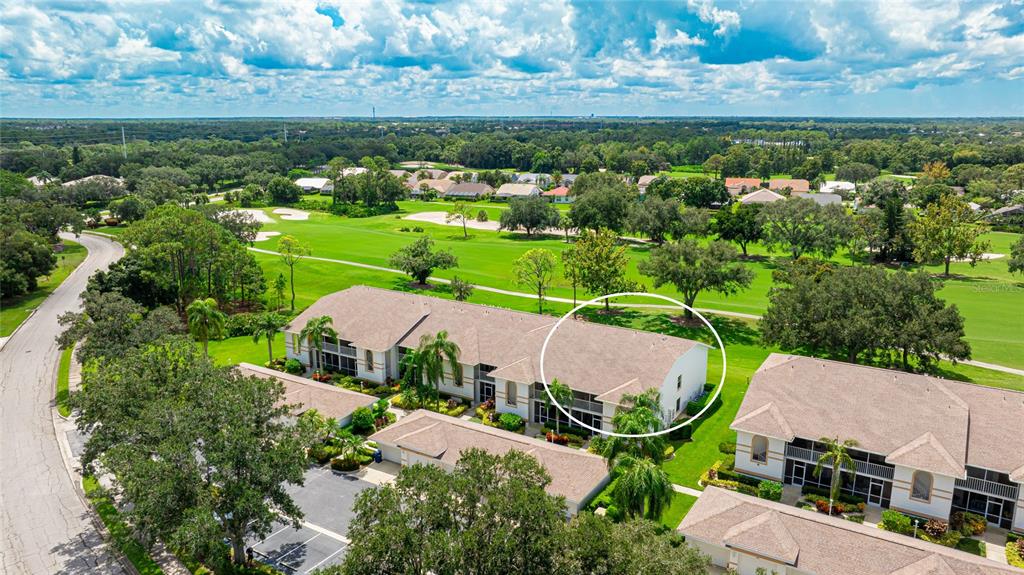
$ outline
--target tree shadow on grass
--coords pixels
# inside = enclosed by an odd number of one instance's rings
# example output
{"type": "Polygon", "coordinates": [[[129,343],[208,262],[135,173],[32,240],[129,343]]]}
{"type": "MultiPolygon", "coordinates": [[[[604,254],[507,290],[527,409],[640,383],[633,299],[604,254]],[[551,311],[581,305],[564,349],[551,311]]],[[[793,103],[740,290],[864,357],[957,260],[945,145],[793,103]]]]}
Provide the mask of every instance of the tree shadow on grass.
{"type": "MultiPolygon", "coordinates": [[[[717,344],[713,335],[707,327],[698,318],[699,325],[679,321],[680,316],[671,312],[661,314],[648,314],[639,327],[645,330],[703,342],[713,345],[717,344]]],[[[704,315],[720,336],[724,344],[751,345],[757,343],[760,337],[759,331],[749,322],[736,318],[711,314],[704,315]]]]}

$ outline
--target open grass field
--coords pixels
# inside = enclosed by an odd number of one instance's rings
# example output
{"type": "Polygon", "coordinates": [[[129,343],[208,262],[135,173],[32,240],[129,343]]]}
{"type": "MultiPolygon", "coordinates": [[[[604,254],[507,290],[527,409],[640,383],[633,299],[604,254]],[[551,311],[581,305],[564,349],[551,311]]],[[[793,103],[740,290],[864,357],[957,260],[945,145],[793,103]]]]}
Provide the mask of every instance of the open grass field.
{"type": "MultiPolygon", "coordinates": [[[[420,233],[399,230],[418,226],[434,239],[438,247],[451,250],[459,259],[459,269],[437,271],[436,276],[449,279],[456,275],[475,284],[504,289],[524,291],[510,280],[511,263],[531,248],[545,248],[559,254],[566,246],[563,239],[555,236],[529,238],[522,234],[470,229],[470,239],[463,239],[461,228],[400,219],[409,213],[444,210],[445,202],[401,202],[402,213],[361,219],[351,219],[314,212],[307,221],[287,221],[278,219],[262,229],[292,235],[309,245],[315,257],[344,260],[387,267],[390,254],[418,238],[420,233]]],[[[972,346],[974,359],[1024,369],[1024,331],[1020,327],[1024,305],[1024,279],[1011,277],[1004,258],[979,263],[975,268],[963,262],[952,264],[952,278],[943,281],[940,296],[957,305],[964,316],[967,336],[972,346]]],[[[749,267],[756,276],[750,288],[730,297],[703,292],[697,299],[698,307],[760,315],[767,307],[772,272],[784,256],[769,253],[760,245],[750,246],[749,267]]],[[[631,261],[627,275],[652,291],[677,297],[675,289],[667,285],[655,290],[648,279],[637,273],[636,264],[649,256],[649,247],[641,245],[629,246],[631,261]]],[[[992,242],[992,252],[1007,254],[1017,234],[994,232],[985,235],[992,242]]],[[[570,298],[573,292],[568,282],[558,279],[550,292],[551,296],[570,298]]],[[[492,219],[499,217],[503,204],[480,203],[475,205],[487,210],[492,219]]],[[[359,274],[355,268],[340,269],[336,267],[324,281],[339,274],[359,274]]],[[[254,247],[275,251],[279,236],[254,247]]],[[[852,264],[846,253],[833,258],[839,263],[852,264]]],[[[938,274],[942,270],[937,266],[927,266],[928,271],[938,274]]]]}
{"type": "Polygon", "coordinates": [[[76,242],[64,240],[65,247],[63,252],[57,255],[57,265],[50,275],[39,279],[37,289],[28,294],[0,301],[0,337],[9,336],[30,314],[37,307],[54,291],[87,256],[87,249],[76,242]]]}

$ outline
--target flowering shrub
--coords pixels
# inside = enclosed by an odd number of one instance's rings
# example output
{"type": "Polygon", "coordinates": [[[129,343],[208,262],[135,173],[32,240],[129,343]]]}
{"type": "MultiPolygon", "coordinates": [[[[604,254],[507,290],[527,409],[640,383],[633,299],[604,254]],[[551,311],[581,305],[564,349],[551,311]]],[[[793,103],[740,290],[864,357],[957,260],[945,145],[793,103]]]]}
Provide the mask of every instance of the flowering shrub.
{"type": "Polygon", "coordinates": [[[927,534],[933,537],[940,537],[946,533],[949,527],[947,522],[936,519],[930,519],[925,524],[923,528],[927,534]]]}
{"type": "Polygon", "coordinates": [[[569,437],[564,434],[557,434],[550,431],[546,433],[546,440],[549,442],[561,445],[568,445],[569,441],[569,437]]]}

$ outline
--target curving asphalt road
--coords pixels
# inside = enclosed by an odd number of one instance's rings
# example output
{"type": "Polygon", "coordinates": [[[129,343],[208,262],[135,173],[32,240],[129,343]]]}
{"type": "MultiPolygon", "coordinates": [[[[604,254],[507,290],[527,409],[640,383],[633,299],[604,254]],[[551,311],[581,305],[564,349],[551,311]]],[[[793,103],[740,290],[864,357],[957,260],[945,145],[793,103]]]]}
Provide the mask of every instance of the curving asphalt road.
{"type": "Polygon", "coordinates": [[[13,575],[58,574],[124,574],[124,570],[108,552],[63,462],[56,438],[52,414],[55,380],[59,358],[55,339],[60,331],[56,318],[62,313],[79,308],[78,296],[84,290],[89,275],[123,256],[123,250],[119,244],[98,236],[83,235],[76,239],[89,250],[88,256],[5,343],[0,353],[0,572],[13,575]]]}

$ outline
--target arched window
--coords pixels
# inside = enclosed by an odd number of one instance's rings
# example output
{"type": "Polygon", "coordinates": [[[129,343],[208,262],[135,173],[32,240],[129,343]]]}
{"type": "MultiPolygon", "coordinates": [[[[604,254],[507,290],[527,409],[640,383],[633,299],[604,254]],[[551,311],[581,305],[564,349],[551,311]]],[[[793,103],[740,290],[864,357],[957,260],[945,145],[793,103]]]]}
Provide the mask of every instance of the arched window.
{"type": "Polygon", "coordinates": [[[930,473],[922,471],[915,471],[912,478],[912,483],[911,498],[916,500],[929,501],[931,494],[933,482],[933,477],[930,473]]]}
{"type": "Polygon", "coordinates": [[[751,446],[751,460],[756,462],[763,463],[767,463],[768,441],[766,437],[757,435],[759,436],[753,436],[751,446]]]}
{"type": "Polygon", "coordinates": [[[516,388],[516,384],[511,381],[506,381],[506,404],[512,406],[516,405],[517,401],[516,395],[517,393],[516,388]]]}
{"type": "Polygon", "coordinates": [[[365,368],[367,372],[374,372],[374,361],[373,352],[370,350],[365,350],[364,355],[365,360],[366,368],[365,368]]]}

